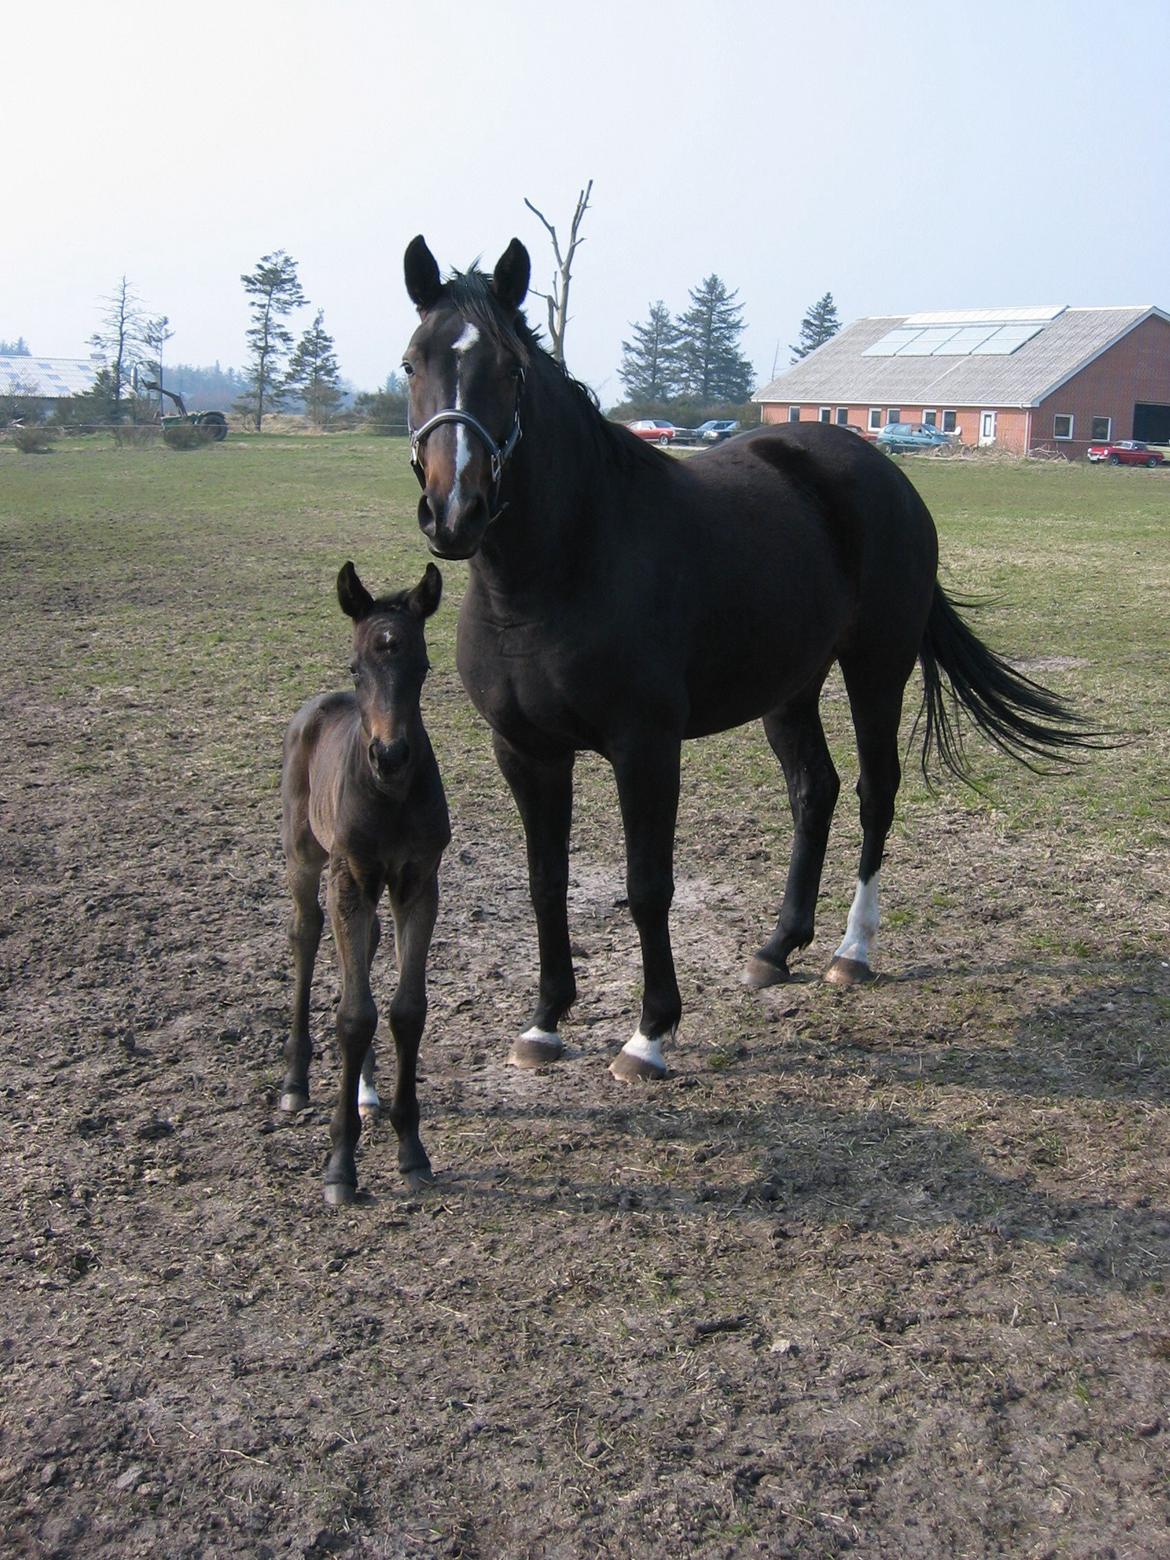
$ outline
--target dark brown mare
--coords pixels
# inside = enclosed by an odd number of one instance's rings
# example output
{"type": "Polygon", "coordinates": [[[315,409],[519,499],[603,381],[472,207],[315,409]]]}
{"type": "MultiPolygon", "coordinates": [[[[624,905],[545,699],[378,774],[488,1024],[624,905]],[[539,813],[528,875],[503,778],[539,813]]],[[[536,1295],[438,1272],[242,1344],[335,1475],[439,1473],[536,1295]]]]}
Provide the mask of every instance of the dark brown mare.
{"type": "Polygon", "coordinates": [[[451,835],[447,807],[436,760],[420,712],[420,694],[428,666],[423,624],[439,605],[442,578],[433,563],[415,588],[374,600],[348,562],[337,577],[340,606],[353,620],[355,691],[324,694],[307,701],[286,729],[282,778],[282,836],[294,909],[289,932],[294,962],[293,1016],[279,1107],[293,1113],[309,1105],[309,994],[323,921],[317,892],[327,867],[327,904],[341,972],[341,992],[336,1024],[342,1080],[330,1130],[332,1149],[325,1171],[325,1196],[333,1204],[352,1202],[357,1185],[355,1152],[363,1116],[378,1111],[372,1043],[378,1018],[370,987],[370,966],[381,935],[377,907],[384,888],[388,893],[394,924],[399,981],[389,1012],[397,1056],[397,1082],[389,1114],[399,1141],[398,1166],[413,1186],[431,1180],[430,1164],[420,1137],[415,1067],[426,1014],[426,963],[437,910],[439,861],[451,835]]]}
{"type": "Polygon", "coordinates": [[[512,1061],[535,1066],[561,1054],[558,1024],[576,997],[566,910],[574,754],[585,749],[603,754],[614,768],[626,838],[628,899],[641,942],[645,986],[640,1023],[610,1068],[619,1079],[658,1078],[666,1071],[660,1043],[676,1029],[681,1011],[668,930],[681,742],[759,718],[784,772],[796,832],[777,926],[748,964],[744,979],[756,987],[787,979],[789,955],[810,943],[829,826],[840,787],[818,715],[818,694],[834,661],[842,667],[857,739],[862,846],[856,896],[828,978],[847,984],[871,978],[870,954],[878,924],[878,876],[900,776],[898,733],[904,688],[917,661],[925,679],[923,764],[934,749],[954,771],[964,769],[960,735],[945,687],[993,742],[1024,759],[1085,742],[1054,695],[1017,674],[969,631],[936,581],[937,538],[928,510],[895,464],[850,431],[820,424],[762,428],[681,462],[603,419],[589,395],[541,348],[519,311],[529,283],[529,256],[514,239],[489,277],[474,270],[444,281],[421,236],[405,252],[406,286],[422,320],[406,351],[421,530],[437,556],[471,560],[459,623],[457,664],[467,692],[492,729],[496,755],[523,818],[540,954],[539,992],[531,1026],[513,1046],[512,1061]]]}

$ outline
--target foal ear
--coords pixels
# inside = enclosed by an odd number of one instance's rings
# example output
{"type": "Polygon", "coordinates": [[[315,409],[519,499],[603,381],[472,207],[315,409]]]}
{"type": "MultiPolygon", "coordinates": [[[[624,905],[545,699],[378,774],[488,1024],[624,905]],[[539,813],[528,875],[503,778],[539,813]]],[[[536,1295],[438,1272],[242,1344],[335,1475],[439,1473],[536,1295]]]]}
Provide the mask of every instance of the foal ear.
{"type": "Polygon", "coordinates": [[[524,300],[529,286],[531,265],[526,247],[514,237],[496,265],[491,284],[492,289],[499,301],[505,308],[518,309],[524,300]]]}
{"type": "Polygon", "coordinates": [[[338,598],[342,610],[356,622],[368,615],[374,603],[372,597],[360,580],[352,562],[347,562],[338,574],[337,587],[338,598]]]}
{"type": "Polygon", "coordinates": [[[426,619],[438,609],[442,588],[442,575],[434,563],[428,563],[425,573],[421,581],[408,594],[406,604],[412,615],[426,619]]]}
{"type": "Polygon", "coordinates": [[[414,238],[406,249],[404,263],[406,288],[409,296],[420,312],[424,313],[435,305],[442,289],[439,267],[421,234],[414,238]]]}

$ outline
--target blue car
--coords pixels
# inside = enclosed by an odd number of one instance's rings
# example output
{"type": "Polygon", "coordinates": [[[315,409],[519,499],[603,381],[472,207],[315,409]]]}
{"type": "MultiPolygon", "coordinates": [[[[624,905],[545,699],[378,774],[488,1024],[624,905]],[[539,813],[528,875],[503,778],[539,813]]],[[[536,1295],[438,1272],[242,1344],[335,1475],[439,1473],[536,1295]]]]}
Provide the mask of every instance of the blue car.
{"type": "Polygon", "coordinates": [[[890,454],[926,451],[950,445],[952,438],[934,427],[904,423],[889,423],[878,432],[875,442],[877,447],[890,454]]]}

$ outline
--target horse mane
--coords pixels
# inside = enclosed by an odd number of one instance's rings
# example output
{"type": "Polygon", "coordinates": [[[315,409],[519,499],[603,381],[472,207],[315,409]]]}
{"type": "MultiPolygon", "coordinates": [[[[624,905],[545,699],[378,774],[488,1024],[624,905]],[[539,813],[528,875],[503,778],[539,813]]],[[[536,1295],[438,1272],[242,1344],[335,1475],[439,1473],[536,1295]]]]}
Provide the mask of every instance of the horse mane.
{"type": "Polygon", "coordinates": [[[629,433],[627,429],[605,417],[593,390],[572,376],[545,348],[540,332],[529,325],[521,310],[509,317],[492,290],[490,278],[473,264],[466,272],[453,271],[443,287],[448,300],[464,318],[481,330],[494,345],[516,357],[527,373],[537,375],[554,393],[558,387],[565,392],[566,404],[574,409],[585,433],[603,458],[625,467],[658,464],[665,458],[658,449],[629,433]]]}

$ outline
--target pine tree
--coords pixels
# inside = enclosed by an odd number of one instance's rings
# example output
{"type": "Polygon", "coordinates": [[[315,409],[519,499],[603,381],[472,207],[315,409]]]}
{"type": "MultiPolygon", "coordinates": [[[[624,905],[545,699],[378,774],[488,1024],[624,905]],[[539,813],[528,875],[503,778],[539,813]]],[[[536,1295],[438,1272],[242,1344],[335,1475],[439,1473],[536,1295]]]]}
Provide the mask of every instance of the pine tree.
{"type": "Polygon", "coordinates": [[[663,302],[659,300],[652,305],[646,322],[633,325],[633,341],[622,341],[622,363],[618,371],[629,400],[635,403],[663,403],[674,395],[676,387],[679,330],[663,302]]]}
{"type": "Polygon", "coordinates": [[[314,427],[321,427],[327,423],[341,401],[339,366],[334,350],[334,340],[323,328],[323,310],[318,310],[311,326],[303,334],[291,356],[282,389],[303,399],[307,415],[314,427]]]}
{"type": "Polygon", "coordinates": [[[247,388],[237,405],[254,419],[256,430],[261,431],[264,412],[278,409],[283,399],[281,363],[292,345],[293,335],[281,322],[292,310],[307,303],[297,276],[297,263],[282,249],[262,257],[255,272],[240,276],[245,289],[251,300],[252,325],[245,334],[252,356],[247,368],[247,388]]]}
{"type": "Polygon", "coordinates": [[[840,329],[840,322],[831,292],[826,292],[810,309],[802,321],[799,342],[789,346],[794,355],[791,361],[797,362],[832,338],[840,329]]]}
{"type": "Polygon", "coordinates": [[[719,277],[713,273],[690,293],[691,307],[679,318],[678,380],[681,393],[700,406],[745,401],[750,395],[754,377],[752,366],[739,352],[739,342],[743,331],[742,306],[736,303],[737,293],[728,291],[719,277]]]}

